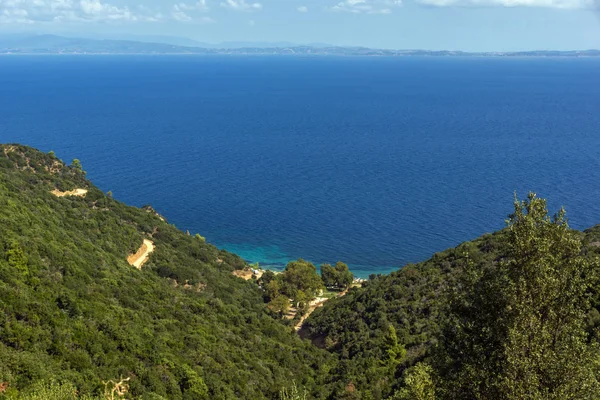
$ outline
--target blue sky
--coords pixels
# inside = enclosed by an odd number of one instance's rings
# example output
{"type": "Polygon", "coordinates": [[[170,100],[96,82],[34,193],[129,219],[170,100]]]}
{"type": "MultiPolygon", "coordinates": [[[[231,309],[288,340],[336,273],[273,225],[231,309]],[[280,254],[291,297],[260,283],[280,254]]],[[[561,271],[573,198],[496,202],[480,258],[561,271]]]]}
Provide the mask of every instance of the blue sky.
{"type": "Polygon", "coordinates": [[[205,42],[239,41],[288,42],[302,43],[321,42],[339,45],[359,45],[383,48],[412,49],[444,49],[474,51],[499,51],[545,49],[577,49],[600,48],[600,0],[0,0],[0,33],[28,32],[76,35],[100,37],[104,36],[129,38],[133,35],[166,35],[186,37],[205,42]]]}

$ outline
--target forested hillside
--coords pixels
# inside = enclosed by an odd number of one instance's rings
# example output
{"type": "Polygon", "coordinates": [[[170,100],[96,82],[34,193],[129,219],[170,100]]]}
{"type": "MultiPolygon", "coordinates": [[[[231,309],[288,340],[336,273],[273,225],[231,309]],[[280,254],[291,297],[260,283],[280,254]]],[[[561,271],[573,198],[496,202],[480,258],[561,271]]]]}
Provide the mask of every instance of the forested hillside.
{"type": "MultiPolygon", "coordinates": [[[[597,343],[600,321],[599,283],[600,225],[583,232],[569,230],[563,215],[556,220],[545,215],[545,201],[534,197],[523,204],[515,203],[521,219],[504,230],[438,253],[425,262],[407,266],[387,276],[373,276],[359,288],[353,289],[344,297],[331,300],[309,317],[301,334],[340,357],[339,364],[330,372],[337,383],[334,398],[374,399],[392,398],[397,399],[550,399],[600,398],[597,379],[576,383],[577,374],[588,371],[572,372],[573,366],[598,369],[597,343]],[[512,336],[523,319],[523,315],[543,321],[529,322],[527,326],[538,326],[530,335],[531,340],[544,340],[544,326],[556,326],[551,336],[560,337],[559,332],[565,331],[566,341],[583,340],[587,345],[564,344],[559,339],[539,346],[547,358],[543,360],[527,355],[520,363],[539,370],[529,384],[540,392],[527,397],[502,393],[499,382],[486,382],[506,372],[512,360],[510,346],[512,336]],[[553,390],[550,383],[559,379],[544,369],[546,362],[557,375],[568,376],[572,383],[591,390],[585,394],[570,392],[556,382],[553,390]],[[518,237],[522,225],[529,229],[527,240],[518,237]],[[512,314],[520,309],[520,320],[512,314]],[[407,390],[411,385],[418,386],[418,390],[407,390]],[[530,247],[523,250],[522,243],[530,247]],[[542,297],[534,301],[535,294],[542,297]],[[498,359],[492,357],[496,351],[498,359]]],[[[522,383],[518,374],[506,386],[512,388],[522,383]]]]}
{"type": "Polygon", "coordinates": [[[516,201],[506,229],[434,255],[429,261],[407,266],[387,276],[373,276],[361,286],[346,290],[353,280],[346,264],[322,265],[322,280],[313,264],[302,260],[290,262],[282,274],[264,273],[260,279],[243,280],[231,273],[252,271],[241,258],[207,244],[202,236],[182,233],[150,207],[128,207],[89,183],[79,160],[67,166],[54,155],[18,145],[0,145],[0,399],[60,400],[122,398],[161,399],[346,399],[436,400],[600,399],[600,284],[600,225],[581,233],[570,229],[563,211],[550,218],[544,201],[531,193],[525,201],[516,201]],[[283,317],[292,303],[298,310],[298,318],[324,286],[337,290],[341,297],[331,299],[309,316],[298,335],[283,317]]]}
{"type": "Polygon", "coordinates": [[[66,383],[77,388],[79,395],[104,396],[104,381],[130,378],[127,397],[153,399],[246,399],[279,398],[279,390],[291,387],[293,382],[308,389],[312,398],[326,397],[323,379],[335,358],[300,338],[264,305],[262,292],[257,285],[234,277],[230,272],[245,265],[241,259],[204,242],[203,238],[184,234],[151,210],[126,206],[103,193],[87,180],[79,162],[66,166],[53,154],[44,154],[27,147],[2,145],[0,149],[0,340],[0,398],[27,397],[34,388],[66,383]],[[138,249],[145,238],[154,242],[155,250],[140,271],[125,260],[138,249]],[[62,192],[78,189],[89,190],[85,196],[57,196],[50,192],[56,189],[62,192]]]}
{"type": "MultiPolygon", "coordinates": [[[[363,396],[380,399],[392,394],[392,388],[399,386],[402,371],[422,359],[437,341],[443,320],[444,291],[455,283],[468,254],[471,260],[481,266],[492,264],[497,260],[502,233],[486,236],[434,255],[430,260],[414,265],[408,265],[386,276],[373,276],[359,288],[353,289],[345,296],[328,302],[309,317],[302,334],[309,337],[318,345],[340,355],[340,363],[332,372],[340,382],[353,383],[359,394],[356,398],[363,396]],[[405,347],[405,353],[396,369],[391,370],[380,362],[386,358],[388,348],[394,341],[399,344],[405,347]],[[394,331],[390,333],[390,327],[394,327],[394,331]]],[[[339,385],[338,394],[344,393],[345,386],[339,385]]]]}

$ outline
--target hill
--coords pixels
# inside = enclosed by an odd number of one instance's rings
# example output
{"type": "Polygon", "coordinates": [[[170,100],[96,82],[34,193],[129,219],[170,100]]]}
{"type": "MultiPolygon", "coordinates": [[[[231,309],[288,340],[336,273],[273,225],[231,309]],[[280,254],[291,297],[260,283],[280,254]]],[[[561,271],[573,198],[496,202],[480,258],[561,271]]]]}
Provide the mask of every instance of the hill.
{"type": "MultiPolygon", "coordinates": [[[[414,265],[408,265],[386,276],[374,275],[359,288],[351,289],[344,297],[330,301],[307,318],[301,335],[311,339],[316,345],[340,356],[340,363],[333,372],[339,382],[352,383],[362,395],[381,399],[391,395],[400,382],[402,371],[424,358],[436,343],[441,331],[444,315],[444,289],[455,284],[460,275],[466,254],[479,265],[493,264],[498,258],[502,233],[486,236],[434,255],[430,260],[414,265]],[[396,375],[382,371],[380,362],[385,356],[385,343],[389,325],[394,325],[399,343],[405,346],[407,354],[396,375]]],[[[345,387],[339,386],[338,390],[341,394],[345,387]]]]}
{"type": "Polygon", "coordinates": [[[295,382],[308,389],[314,398],[325,397],[324,372],[336,359],[297,337],[293,330],[265,307],[262,293],[257,284],[233,277],[232,270],[244,267],[244,260],[204,242],[201,237],[189,236],[170,225],[150,208],[142,209],[127,206],[101,191],[87,180],[79,161],[68,167],[55,156],[17,145],[0,145],[0,313],[0,384],[4,385],[0,395],[9,398],[27,394],[35,387],[55,381],[74,385],[81,395],[102,395],[105,381],[129,377],[129,396],[150,399],[252,399],[277,398],[280,391],[295,382]],[[131,266],[126,259],[141,247],[144,240],[151,240],[155,248],[141,269],[131,266]],[[82,189],[60,197],[51,191],[67,192],[82,189]]]}
{"type": "MultiPolygon", "coordinates": [[[[351,289],[346,296],[331,300],[312,314],[305,323],[301,335],[312,340],[318,346],[340,356],[339,364],[331,371],[333,381],[338,382],[335,390],[336,396],[348,396],[347,385],[352,384],[354,398],[386,398],[402,387],[407,375],[416,364],[425,361],[431,363],[450,324],[452,293],[465,296],[466,291],[464,279],[472,270],[482,275],[487,271],[494,271],[510,259],[507,244],[508,230],[485,235],[477,239],[436,254],[430,259],[421,263],[408,265],[386,276],[373,276],[359,288],[351,289]],[[382,361],[387,359],[391,340],[403,349],[403,355],[396,368],[390,370],[383,367],[382,361]],[[393,326],[393,335],[389,334],[393,326]]],[[[600,269],[597,258],[600,253],[600,224],[583,232],[571,231],[582,244],[582,255],[591,260],[596,260],[592,271],[594,284],[588,291],[591,301],[591,307],[587,313],[586,331],[591,342],[596,342],[600,331],[600,305],[598,276],[600,269]]],[[[480,305],[474,305],[469,313],[474,314],[484,311],[480,305]]],[[[446,394],[437,398],[459,398],[456,394],[450,396],[446,394]]],[[[480,397],[494,399],[507,398],[496,394],[490,397],[480,397]]],[[[471,334],[477,337],[482,333],[474,329],[471,334]]],[[[471,336],[467,341],[471,346],[475,340],[471,336]]],[[[580,397],[559,396],[556,398],[584,398],[580,397]]],[[[432,400],[435,397],[417,397],[432,400]]],[[[467,352],[463,349],[459,352],[463,354],[467,352]]],[[[462,356],[455,356],[456,361],[462,356]]]]}
{"type": "Polygon", "coordinates": [[[346,264],[322,265],[322,281],[318,278],[314,264],[301,260],[289,263],[284,273],[265,272],[258,280],[237,278],[232,272],[249,268],[241,258],[206,243],[202,236],[185,234],[170,224],[151,207],[132,208],[103,193],[88,180],[78,159],[67,166],[52,153],[46,154],[22,145],[0,145],[0,321],[0,399],[58,400],[111,398],[105,390],[123,391],[125,397],[147,399],[353,399],[378,400],[507,399],[598,399],[600,390],[600,225],[579,233],[569,228],[562,210],[550,218],[545,201],[530,193],[527,200],[517,202],[505,229],[434,255],[431,259],[384,276],[377,275],[317,308],[305,321],[298,336],[293,323],[282,318],[290,307],[290,297],[300,310],[326,284],[345,290],[350,281],[346,264]]]}

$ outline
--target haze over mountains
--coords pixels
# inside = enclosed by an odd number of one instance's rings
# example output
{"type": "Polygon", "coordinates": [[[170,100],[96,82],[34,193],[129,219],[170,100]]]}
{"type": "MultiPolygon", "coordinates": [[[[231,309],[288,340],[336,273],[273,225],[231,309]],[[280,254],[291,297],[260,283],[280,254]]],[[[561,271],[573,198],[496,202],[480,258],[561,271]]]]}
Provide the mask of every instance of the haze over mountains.
{"type": "Polygon", "coordinates": [[[310,55],[376,56],[542,56],[581,57],[600,56],[600,50],[584,50],[558,51],[546,50],[518,52],[468,52],[448,50],[435,51],[412,49],[407,50],[379,49],[360,47],[348,47],[336,46],[323,43],[312,43],[303,45],[286,42],[226,42],[215,44],[200,42],[185,38],[165,36],[136,36],[129,40],[115,39],[99,39],[75,37],[69,37],[46,34],[27,35],[23,34],[0,35],[0,54],[202,54],[206,55],[215,54],[251,54],[260,55],[283,54],[310,55]]]}

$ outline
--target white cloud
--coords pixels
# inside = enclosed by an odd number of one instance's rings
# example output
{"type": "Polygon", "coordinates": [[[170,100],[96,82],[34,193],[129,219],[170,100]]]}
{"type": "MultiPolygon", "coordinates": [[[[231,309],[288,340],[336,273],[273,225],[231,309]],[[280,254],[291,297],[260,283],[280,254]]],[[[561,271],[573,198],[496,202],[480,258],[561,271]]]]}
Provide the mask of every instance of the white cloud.
{"type": "Polygon", "coordinates": [[[127,7],[120,7],[97,0],[0,0],[0,23],[13,23],[17,24],[26,23],[30,24],[38,22],[67,21],[76,21],[80,22],[93,21],[133,21],[144,20],[144,16],[135,14],[127,7]]]}
{"type": "Polygon", "coordinates": [[[29,14],[27,10],[16,8],[11,9],[4,9],[0,15],[0,23],[5,23],[28,24],[32,24],[32,20],[29,18],[29,14]]]}
{"type": "Polygon", "coordinates": [[[193,4],[190,4],[182,2],[178,3],[173,6],[173,8],[177,8],[182,11],[198,11],[205,12],[209,10],[209,8],[206,3],[206,0],[200,0],[193,4]]]}
{"type": "MultiPolygon", "coordinates": [[[[568,9],[590,9],[600,7],[600,0],[414,0],[423,5],[438,7],[531,7],[547,8],[568,9]]],[[[360,14],[391,14],[394,8],[402,5],[402,0],[338,0],[337,4],[328,8],[332,11],[360,14]]],[[[305,7],[300,7],[297,11],[301,11],[305,7]]]]}
{"type": "Polygon", "coordinates": [[[308,12],[308,7],[304,6],[301,6],[297,8],[297,12],[298,11],[302,13],[304,13],[308,12]]]}
{"type": "MultiPolygon", "coordinates": [[[[371,14],[390,14],[393,7],[398,7],[402,5],[402,0],[344,0],[329,9],[333,11],[338,12],[346,12],[358,14],[360,13],[371,14]]],[[[443,2],[444,0],[438,0],[443,2]]],[[[433,1],[437,0],[430,0],[433,1]]],[[[450,1],[452,0],[445,0],[450,1]]]]}
{"type": "Polygon", "coordinates": [[[254,11],[262,9],[262,4],[257,2],[253,3],[247,3],[246,0],[226,0],[220,3],[221,7],[222,7],[237,11],[254,11]]]}
{"type": "Polygon", "coordinates": [[[207,12],[208,8],[205,0],[201,0],[194,4],[183,3],[178,3],[173,5],[171,13],[171,16],[173,20],[181,22],[189,22],[191,21],[205,23],[211,23],[215,21],[212,18],[204,16],[200,17],[193,15],[199,12],[207,12]]]}
{"type": "Polygon", "coordinates": [[[187,3],[181,2],[163,7],[150,8],[142,5],[137,6],[132,9],[126,6],[119,6],[106,2],[115,0],[0,0],[0,24],[25,24],[63,22],[151,22],[166,21],[193,22],[207,23],[214,22],[211,18],[197,15],[208,11],[206,0],[199,0],[194,3],[187,3]]]}
{"type": "Polygon", "coordinates": [[[489,7],[493,6],[512,7],[532,7],[547,8],[572,9],[593,8],[597,7],[597,2],[594,0],[418,0],[421,4],[438,7],[446,7],[450,6],[465,7],[489,7]]]}
{"type": "Polygon", "coordinates": [[[180,6],[176,4],[176,5],[173,6],[173,10],[171,14],[174,20],[182,22],[188,22],[192,20],[192,17],[187,14],[180,6]]]}

